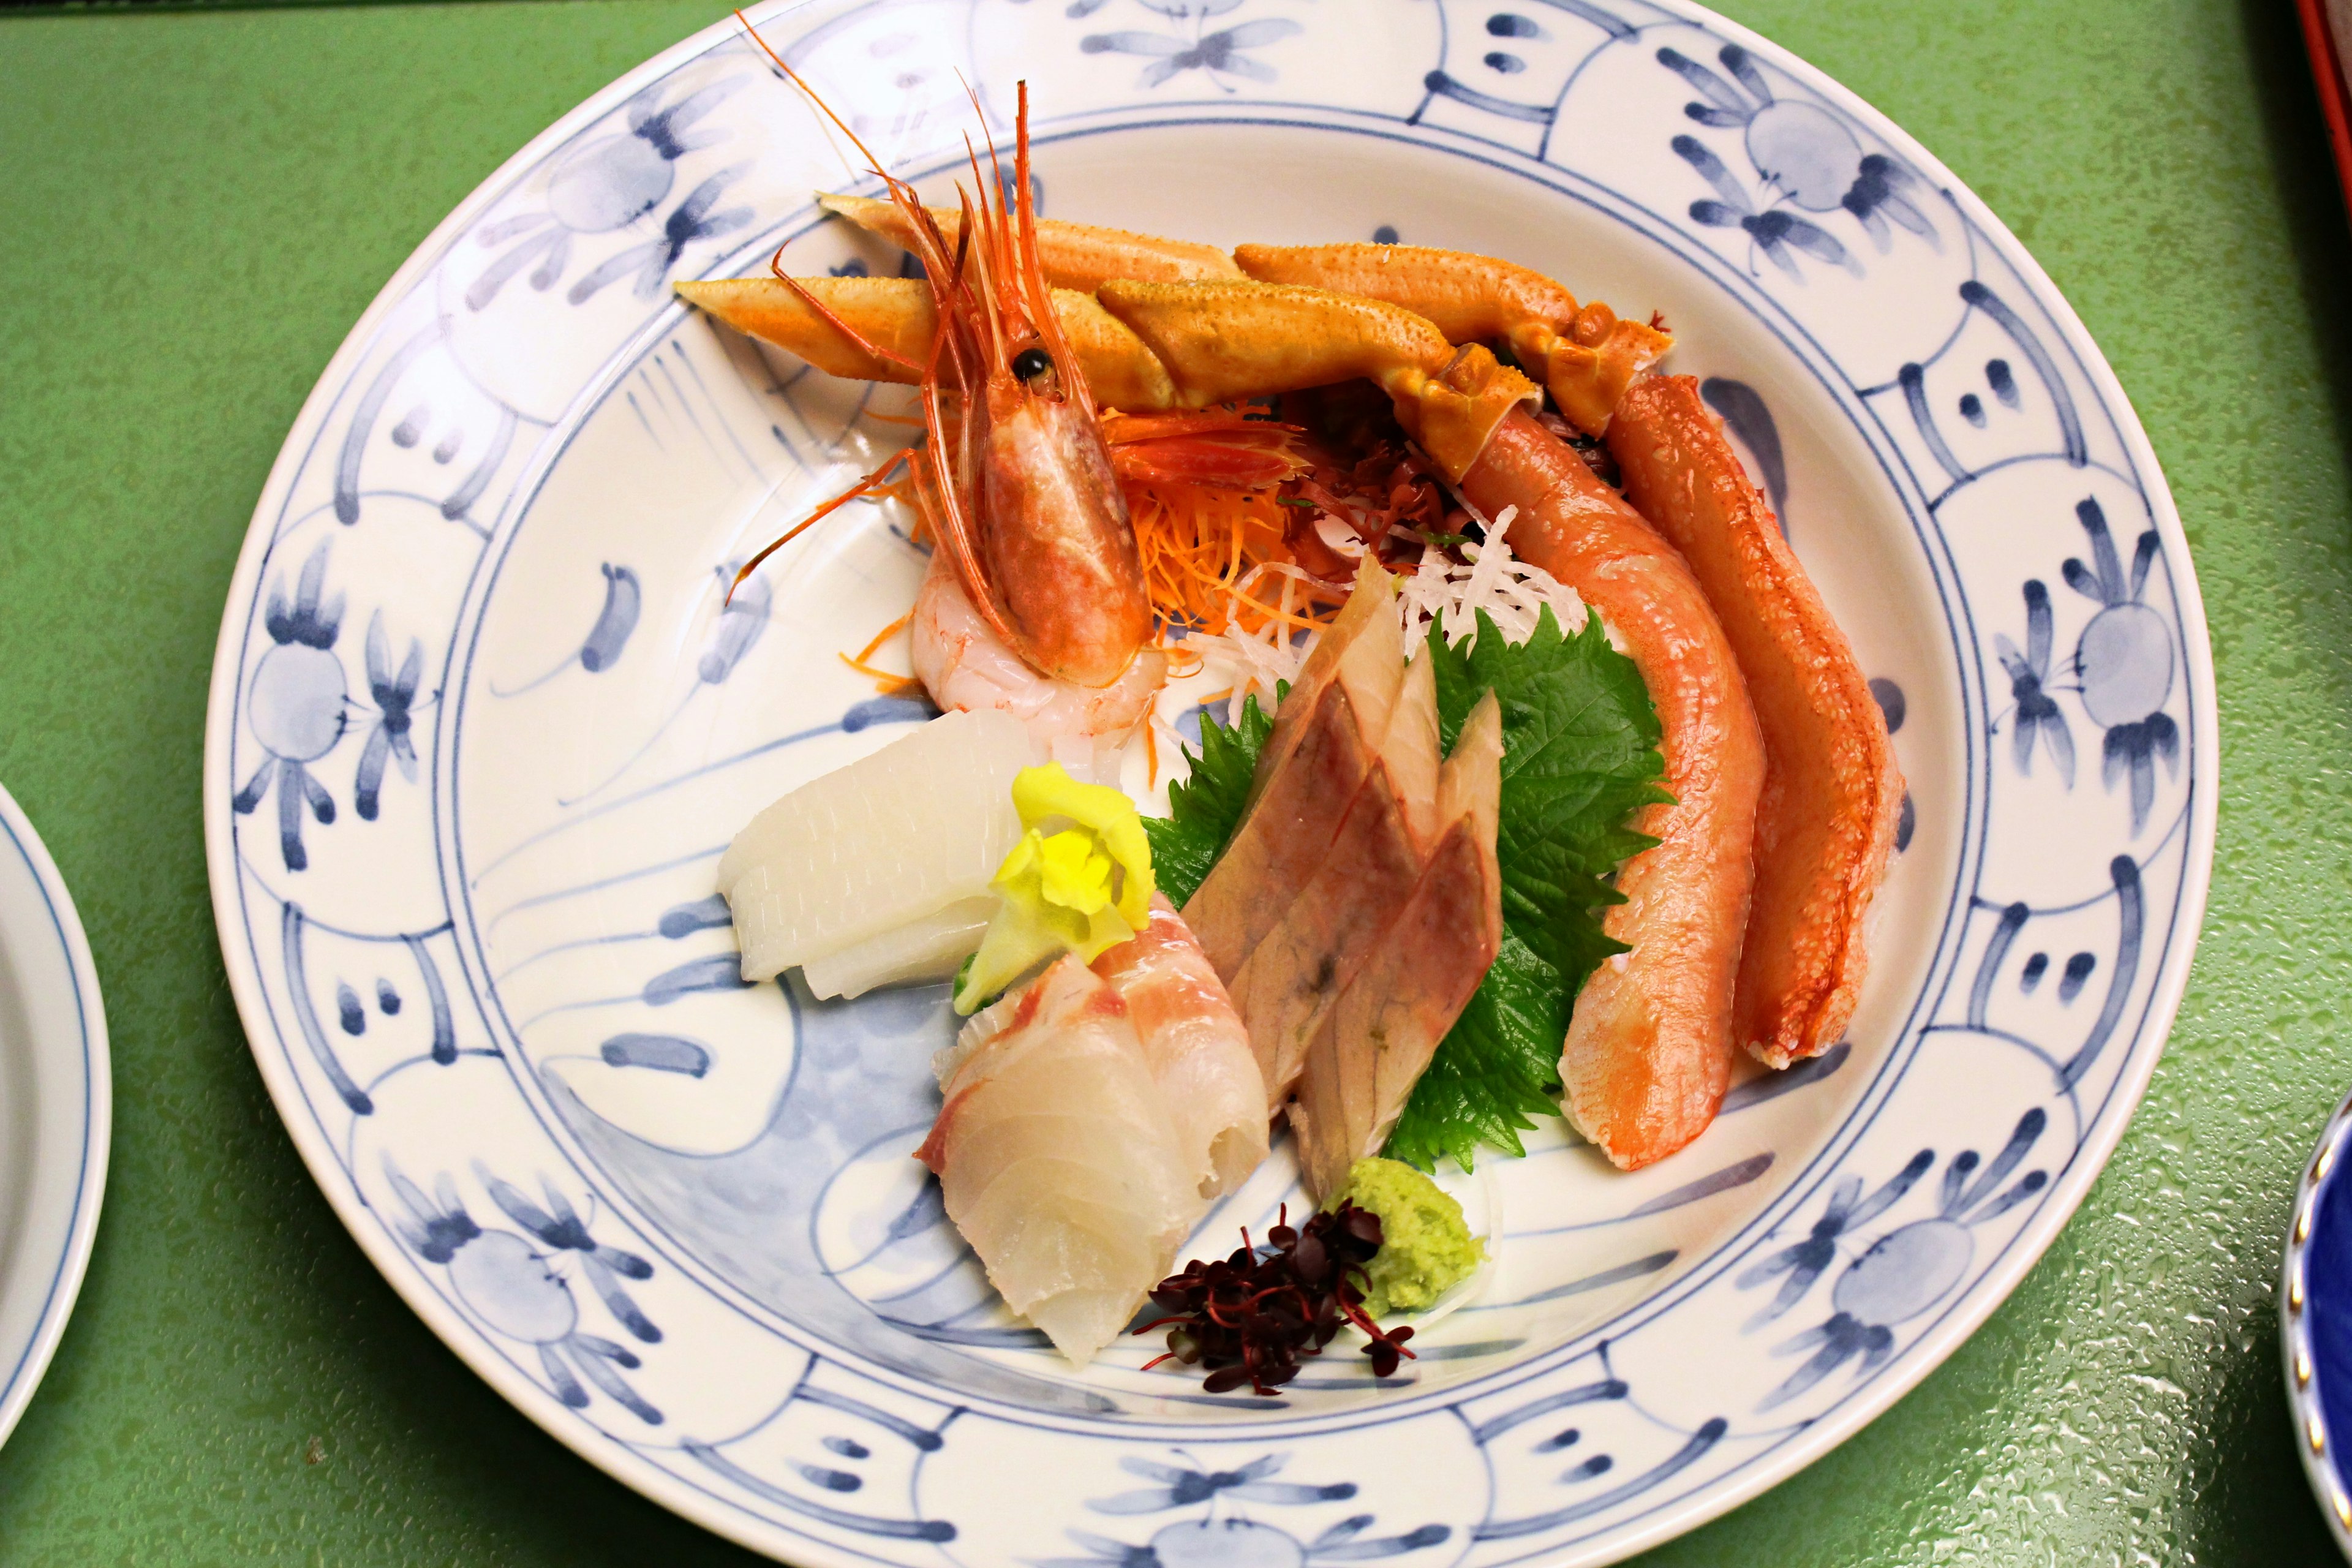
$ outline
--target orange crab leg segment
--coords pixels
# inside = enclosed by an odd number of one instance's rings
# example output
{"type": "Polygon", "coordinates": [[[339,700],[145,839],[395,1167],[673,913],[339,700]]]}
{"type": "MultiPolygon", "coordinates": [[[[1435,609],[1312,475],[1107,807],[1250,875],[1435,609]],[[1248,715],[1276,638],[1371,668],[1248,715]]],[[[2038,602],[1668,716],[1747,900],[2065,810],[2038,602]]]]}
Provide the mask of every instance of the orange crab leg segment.
{"type": "MultiPolygon", "coordinates": [[[[1041,219],[1034,228],[1039,259],[1049,280],[1056,286],[1090,292],[1105,282],[1120,279],[1153,281],[1181,281],[1244,276],[1233,258],[1214,247],[1148,236],[1124,230],[1041,219]]],[[[914,225],[895,203],[866,197],[822,194],[819,205],[864,228],[913,249],[914,225]]],[[[930,207],[927,212],[951,245],[960,232],[961,214],[952,208],[930,207]]]]}
{"type": "Polygon", "coordinates": [[[1461,488],[1490,517],[1507,505],[1519,508],[1508,538],[1517,552],[1574,588],[1622,643],[1640,671],[1660,718],[1669,803],[1647,806],[1633,826],[1660,842],[1623,863],[1615,884],[1627,901],[1607,910],[1603,930],[1632,949],[1599,967],[1576,997],[1560,1063],[1569,1119],[1622,1169],[1638,1169],[1676,1152],[1706,1128],[1721,1104],[1736,1054],[1730,1024],[1750,895],[1755,817],[1766,764],[1756,717],[1731,647],[1691,568],[1566,442],[1516,412],[1505,421],[1461,488]]]}
{"type": "Polygon", "coordinates": [[[1539,272],[1496,258],[1429,247],[1355,243],[1308,247],[1241,246],[1234,256],[1244,273],[1262,280],[1329,289],[1395,304],[1429,319],[1446,338],[1458,342],[1506,342],[1520,364],[1548,387],[1568,421],[1587,435],[1601,435],[1626,388],[1671,348],[1669,334],[1645,323],[1622,320],[1604,303],[1580,303],[1567,289],[1539,272]]]}
{"type": "Polygon", "coordinates": [[[1889,863],[1904,789],[1882,713],[1852,650],[1699,396],[1696,381],[1683,377],[1645,380],[1627,393],[1608,436],[1633,503],[1684,555],[1715,608],[1744,675],[1761,730],[1767,763],[1756,828],[1755,886],[1733,1014],[1735,1037],[1757,1058],[1776,1068],[1819,1053],[1839,1041],[1853,1012],[1865,968],[1865,915],[1889,863]]]}

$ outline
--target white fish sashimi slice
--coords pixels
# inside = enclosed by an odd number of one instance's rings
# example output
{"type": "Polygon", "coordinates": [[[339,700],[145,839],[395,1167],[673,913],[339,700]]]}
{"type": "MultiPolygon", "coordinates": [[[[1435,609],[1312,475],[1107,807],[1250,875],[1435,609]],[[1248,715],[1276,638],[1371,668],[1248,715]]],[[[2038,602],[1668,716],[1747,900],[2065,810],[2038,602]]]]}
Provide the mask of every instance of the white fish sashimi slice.
{"type": "Polygon", "coordinates": [[[805,962],[803,972],[813,994],[820,998],[853,998],[878,986],[949,980],[977,949],[998,904],[992,896],[960,900],[935,912],[861,942],[805,962]]]}
{"type": "Polygon", "coordinates": [[[1117,993],[1075,958],[1064,958],[1026,988],[982,1016],[939,1061],[946,1101],[919,1155],[939,1176],[947,1214],[980,1258],[1006,1303],[1044,1330],[1072,1363],[1082,1366],[1116,1334],[1172,1265],[1177,1247],[1204,1207],[1181,1158],[1140,1041],[1117,993]]]}
{"type": "Polygon", "coordinates": [[[746,980],[756,982],[885,934],[950,905],[988,895],[990,879],[1023,833],[1009,795],[1014,774],[1036,760],[1034,745],[1018,720],[999,712],[956,712],[932,721],[866,758],[817,779],[772,803],[738,834],[719,867],[719,886],[733,910],[746,980]]]}
{"type": "Polygon", "coordinates": [[[1203,1199],[1212,1199],[1237,1187],[1266,1158],[1270,1113],[1265,1081],[1245,1028],[1223,984],[1182,918],[1164,896],[1154,894],[1146,927],[1132,939],[1100,954],[1093,967],[1124,1000],[1175,1129],[1177,1142],[1203,1199]]]}

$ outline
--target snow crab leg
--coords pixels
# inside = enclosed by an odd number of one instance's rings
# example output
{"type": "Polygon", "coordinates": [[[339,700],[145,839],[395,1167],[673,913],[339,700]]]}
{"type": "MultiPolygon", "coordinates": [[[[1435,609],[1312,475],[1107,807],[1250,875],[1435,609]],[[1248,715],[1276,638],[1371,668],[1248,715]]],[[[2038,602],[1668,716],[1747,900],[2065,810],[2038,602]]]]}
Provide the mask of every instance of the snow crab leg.
{"type": "MultiPolygon", "coordinates": [[[[1587,435],[1601,436],[1623,392],[1672,347],[1670,335],[1653,324],[1620,319],[1605,303],[1579,301],[1568,289],[1540,272],[1493,258],[1424,247],[1360,243],[1296,247],[1242,245],[1228,256],[1210,246],[1042,218],[1036,224],[1037,250],[1047,279],[1057,287],[1089,292],[1116,279],[1174,281],[1239,278],[1328,289],[1397,305],[1428,320],[1452,342],[1505,342],[1519,363],[1543,383],[1570,423],[1587,435]]],[[[826,195],[822,204],[854,223],[912,248],[914,226],[898,205],[870,198],[826,195]]],[[[957,214],[931,208],[930,216],[951,239],[957,214]]]]}
{"type": "Polygon", "coordinates": [[[1616,888],[1627,900],[1605,914],[1605,931],[1631,948],[1595,972],[1576,998],[1559,1066],[1570,1120],[1621,1168],[1633,1170],[1676,1152],[1709,1125],[1727,1087],[1735,1050],[1731,1032],[1735,986],[1749,911],[1756,812],[1765,776],[1764,744],[1739,667],[1715,612],[1685,559],[1567,444],[1523,413],[1513,411],[1461,482],[1464,495],[1488,515],[1517,507],[1509,539],[1519,554],[1574,588],[1618,637],[1643,677],[1662,723],[1666,787],[1675,800],[1646,807],[1634,826],[1660,841],[1622,866],[1616,888]]]}
{"type": "Polygon", "coordinates": [[[1742,668],[1763,737],[1766,769],[1756,824],[1755,894],[1741,961],[1733,1023],[1736,1037],[1754,1056],[1777,1068],[1835,1045],[1853,1012],[1866,965],[1865,915],[1892,855],[1904,787],[1883,717],[1845,638],[1787,545],[1769,506],[1754,489],[1689,377],[1658,377],[1636,384],[1622,400],[1608,437],[1633,504],[1677,548],[1706,592],[1742,668]]]}
{"type": "MultiPolygon", "coordinates": [[[[1401,422],[1451,479],[1465,473],[1507,410],[1541,403],[1538,388],[1481,345],[1456,345],[1425,318],[1393,304],[1314,288],[1230,279],[1161,282],[1124,279],[1105,282],[1092,294],[1054,289],[1053,312],[1079,374],[1103,403],[1131,414],[1193,409],[1364,377],[1390,395],[1401,422]]],[[[903,351],[937,330],[929,287],[922,279],[753,279],[676,285],[680,294],[730,325],[792,351],[833,374],[899,383],[917,380],[903,351]]]]}

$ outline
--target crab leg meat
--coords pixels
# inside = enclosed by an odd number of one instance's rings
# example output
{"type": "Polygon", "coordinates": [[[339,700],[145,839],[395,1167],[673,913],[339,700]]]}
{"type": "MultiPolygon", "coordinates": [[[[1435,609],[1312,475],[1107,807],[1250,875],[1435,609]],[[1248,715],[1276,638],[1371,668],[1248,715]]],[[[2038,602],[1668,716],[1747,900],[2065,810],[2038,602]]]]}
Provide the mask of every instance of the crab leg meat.
{"type": "Polygon", "coordinates": [[[1623,864],[1615,885],[1627,901],[1608,910],[1603,929],[1631,949],[1595,972],[1576,998],[1560,1065],[1570,1120],[1621,1168],[1635,1169],[1672,1154],[1703,1131],[1718,1108],[1732,1069],[1731,1013],[1750,896],[1756,811],[1765,773],[1762,742],[1743,679],[1721,625],[1684,559],[1566,444],[1523,414],[1507,416],[1461,485],[1467,499],[1490,517],[1507,506],[1519,509],[1509,539],[1519,554],[1574,588],[1620,640],[1642,674],[1661,721],[1666,786],[1675,802],[1647,806],[1634,826],[1660,841],[1623,864]]]}
{"type": "MultiPolygon", "coordinates": [[[[1229,257],[1207,245],[1041,218],[1035,226],[1040,264],[1055,286],[1092,292],[1112,279],[1176,281],[1243,277],[1273,283],[1310,286],[1391,303],[1428,319],[1452,342],[1507,342],[1520,364],[1544,383],[1569,421],[1586,435],[1601,435],[1623,391],[1671,348],[1671,335],[1653,324],[1621,319],[1605,303],[1579,301],[1566,287],[1530,268],[1486,256],[1422,247],[1359,243],[1300,247],[1241,245],[1229,257]]],[[[913,226],[894,204],[867,198],[826,195],[822,204],[861,226],[913,247],[913,226]]],[[[933,207],[930,214],[952,244],[960,213],[933,207]]]]}
{"type": "Polygon", "coordinates": [[[1819,1053],[1840,1040],[1854,1009],[1865,967],[1865,913],[1889,863],[1904,789],[1883,717],[1853,652],[1688,377],[1648,379],[1627,393],[1608,437],[1632,502],[1682,552],[1715,609],[1741,668],[1763,737],[1766,768],[1755,830],[1755,882],[1734,1011],[1735,1037],[1759,1058],[1776,1068],[1819,1053]]]}
{"type": "MultiPolygon", "coordinates": [[[[1213,246],[1173,240],[1112,228],[1040,219],[1035,227],[1040,260],[1049,281],[1057,287],[1091,292],[1103,282],[1121,279],[1168,282],[1244,276],[1233,258],[1213,246]]],[[[882,199],[824,194],[818,200],[827,209],[910,250],[917,247],[913,224],[896,204],[882,199]]],[[[950,247],[958,243],[962,217],[960,209],[931,207],[927,209],[950,247]]]]}
{"type": "MultiPolygon", "coordinates": [[[[1450,478],[1459,478],[1507,410],[1541,401],[1538,389],[1481,346],[1456,347],[1429,321],[1400,307],[1326,290],[1231,279],[1170,283],[1118,280],[1090,295],[1055,289],[1055,315],[1088,384],[1100,403],[1135,414],[1192,408],[1365,377],[1387,391],[1403,425],[1450,478]]],[[[754,279],[677,284],[679,294],[736,328],[793,351],[831,374],[912,383],[906,346],[926,342],[933,310],[927,284],[912,279],[754,279]]]]}
{"type": "Polygon", "coordinates": [[[1311,286],[1387,301],[1427,318],[1452,342],[1507,343],[1517,362],[1547,386],[1569,422],[1589,436],[1603,433],[1625,388],[1671,348],[1670,336],[1650,324],[1620,319],[1598,300],[1580,305],[1565,287],[1531,269],[1488,257],[1421,247],[1352,243],[1309,247],[1241,246],[1234,257],[1245,275],[1265,281],[1311,286]]]}

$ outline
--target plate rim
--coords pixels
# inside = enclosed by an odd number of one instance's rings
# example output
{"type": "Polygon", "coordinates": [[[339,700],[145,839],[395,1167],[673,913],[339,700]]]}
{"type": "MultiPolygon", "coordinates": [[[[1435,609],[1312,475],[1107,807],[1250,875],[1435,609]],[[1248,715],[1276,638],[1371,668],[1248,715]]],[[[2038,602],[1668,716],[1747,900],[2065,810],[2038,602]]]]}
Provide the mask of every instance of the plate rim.
{"type": "MultiPolygon", "coordinates": [[[[2135,405],[2079,315],[2034,256],[1980,197],[1898,122],[1801,56],[1694,0],[1660,0],[1662,7],[1756,51],[1858,119],[1940,185],[1969,220],[1986,232],[2048,317],[2110,416],[2168,554],[2182,644],[2187,710],[2206,723],[2189,759],[2181,879],[2170,944],[2157,971],[2126,1066],[2046,1197],[1969,1293],[1903,1351],[1900,1364],[1736,1476],[1659,1501],[1648,1516],[1553,1561],[1612,1563],[1681,1535],[1774,1488],[1868,1426],[1948,1360],[2010,1296],[2078,1211],[2137,1110],[2180,1010],[2208,906],[2218,832],[2219,711],[2209,627],[2190,549],[2171,489],[2135,405]]],[[[568,1448],[664,1507],[750,1549],[773,1554],[774,1522],[681,1479],[582,1423],[492,1349],[418,1278],[346,1174],[290,1071],[270,1058],[248,1027],[248,1042],[281,1119],[337,1216],[389,1285],[465,1363],[568,1448]]],[[[229,726],[242,674],[243,624],[235,608],[252,597],[268,552],[268,517],[280,507],[302,461],[290,441],[281,446],[255,506],[228,587],[207,700],[204,798],[208,871],[217,933],[240,1021],[270,1015],[257,975],[232,953],[242,921],[228,801],[229,726]]],[[[366,354],[378,328],[436,263],[440,251],[556,146],[736,30],[732,16],[699,28],[598,89],[501,162],[434,226],[380,289],[319,374],[289,429],[289,437],[324,414],[366,354]]],[[[763,0],[740,13],[762,26],[823,5],[827,0],[763,0]]],[[[845,1562],[859,1555],[812,1536],[795,1536],[792,1550],[845,1562]]]]}
{"type": "MultiPolygon", "coordinates": [[[[103,1002],[92,953],[76,906],[50,852],[12,793],[0,784],[0,834],[31,869],[67,961],[82,1032],[77,1055],[83,1077],[82,1146],[79,1153],[71,1216],[62,1253],[53,1265],[43,1309],[14,1364],[0,1382],[0,1444],[5,1443],[43,1382],[77,1303],[93,1251],[110,1160],[111,1124],[110,1053],[103,1002]]],[[[66,1054],[36,1038],[30,1053],[37,1066],[50,1058],[53,1069],[66,1054]]]]}

